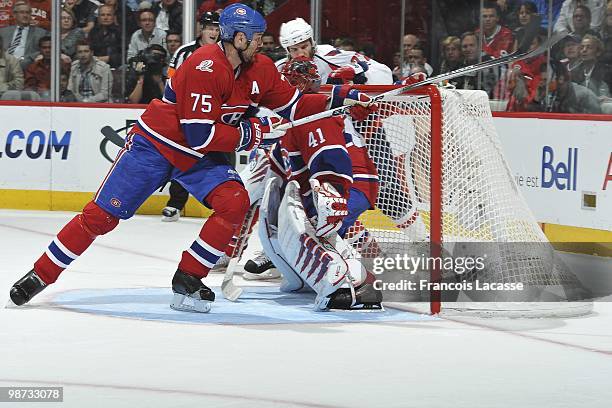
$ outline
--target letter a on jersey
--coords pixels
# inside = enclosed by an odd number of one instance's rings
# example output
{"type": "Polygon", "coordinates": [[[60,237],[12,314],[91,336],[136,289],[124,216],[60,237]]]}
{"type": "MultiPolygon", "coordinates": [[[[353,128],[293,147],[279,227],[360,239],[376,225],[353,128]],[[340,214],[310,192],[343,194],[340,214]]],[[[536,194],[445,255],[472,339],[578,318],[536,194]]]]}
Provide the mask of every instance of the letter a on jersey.
{"type": "Polygon", "coordinates": [[[253,81],[252,85],[252,89],[251,93],[252,95],[257,94],[261,93],[260,92],[257,82],[258,81],[253,81]]]}

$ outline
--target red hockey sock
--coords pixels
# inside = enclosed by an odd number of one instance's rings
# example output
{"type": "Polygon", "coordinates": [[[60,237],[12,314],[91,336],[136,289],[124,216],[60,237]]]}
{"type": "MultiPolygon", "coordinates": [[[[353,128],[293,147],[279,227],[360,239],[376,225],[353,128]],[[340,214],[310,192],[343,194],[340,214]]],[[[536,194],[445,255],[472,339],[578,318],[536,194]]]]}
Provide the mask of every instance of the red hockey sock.
{"type": "Polygon", "coordinates": [[[248,193],[240,183],[234,181],[230,181],[217,186],[205,199],[215,211],[211,217],[207,220],[200,232],[198,237],[187,250],[183,252],[178,268],[182,271],[201,279],[207,276],[210,269],[214,266],[221,255],[227,250],[237,228],[239,228],[249,207],[248,193]]]}
{"type": "MultiPolygon", "coordinates": [[[[241,234],[240,233],[243,227],[241,223],[235,230],[231,240],[225,251],[226,256],[232,257],[241,234]]],[[[251,235],[255,224],[257,223],[259,214],[259,207],[257,209],[254,216],[248,231],[246,235],[251,235]]],[[[243,252],[248,245],[248,240],[244,245],[243,252]]],[[[243,237],[244,240],[247,237],[243,237]]]]}
{"type": "Polygon", "coordinates": [[[46,284],[50,284],[56,281],[61,272],[66,268],[79,256],[88,248],[98,235],[102,235],[111,230],[117,225],[119,220],[104,211],[94,203],[92,201],[83,208],[83,213],[76,216],[67,224],[62,229],[48,247],[44,254],[35,262],[34,269],[37,274],[46,284]]]}

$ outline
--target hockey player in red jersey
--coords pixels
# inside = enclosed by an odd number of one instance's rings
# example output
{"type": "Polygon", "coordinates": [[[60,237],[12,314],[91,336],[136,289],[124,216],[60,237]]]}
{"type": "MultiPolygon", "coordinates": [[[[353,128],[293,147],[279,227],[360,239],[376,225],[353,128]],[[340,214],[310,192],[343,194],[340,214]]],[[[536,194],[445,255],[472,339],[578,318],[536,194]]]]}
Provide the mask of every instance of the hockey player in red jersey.
{"type": "MultiPolygon", "coordinates": [[[[184,251],[172,281],[174,296],[171,307],[180,310],[209,311],[215,295],[202,281],[224,250],[249,207],[248,195],[239,177],[222,152],[249,150],[275,142],[281,136],[272,130],[277,119],[243,117],[249,106],[263,105],[274,110],[281,116],[290,120],[325,110],[329,106],[325,95],[304,95],[283,80],[270,59],[256,53],[267,24],[259,13],[241,4],[233,4],[225,9],[220,19],[221,43],[201,47],[186,60],[167,83],[162,100],[152,101],[131,131],[126,142],[93,200],[61,230],[40,258],[36,261],[32,270],[14,284],[10,291],[11,300],[17,305],[24,304],[58,278],[62,271],[91,245],[97,236],[105,234],[114,229],[121,219],[129,219],[148,197],[169,179],[177,180],[196,198],[214,211],[191,246],[184,251]],[[186,298],[191,298],[191,306],[185,303],[186,298]]],[[[366,95],[343,95],[342,104],[349,104],[348,99],[359,99],[352,102],[369,106],[366,95]]]]}
{"type": "MultiPolygon", "coordinates": [[[[341,117],[331,117],[306,124],[289,130],[286,134],[274,147],[270,156],[271,169],[287,181],[296,180],[299,184],[299,191],[306,215],[311,219],[316,219],[315,236],[327,238],[337,233],[341,237],[345,237],[347,231],[364,211],[374,208],[378,190],[378,181],[376,168],[369,156],[360,135],[355,130],[350,119],[341,117]]],[[[364,281],[355,287],[353,292],[347,288],[339,288],[324,301],[325,308],[330,308],[379,307],[381,300],[380,292],[376,291],[371,285],[374,279],[373,275],[368,273],[364,281]]],[[[282,74],[292,84],[305,93],[316,92],[321,82],[314,61],[308,58],[299,57],[285,64],[282,74]]],[[[301,277],[291,283],[291,279],[284,279],[281,290],[291,291],[300,289],[307,280],[301,277]]],[[[353,91],[349,85],[335,86],[332,92],[332,106],[339,104],[334,100],[340,95],[353,91]]],[[[360,111],[353,111],[354,119],[363,120],[370,113],[366,110],[360,111]]],[[[285,266],[283,273],[285,278],[289,272],[285,266]]],[[[313,288],[320,295],[316,284],[313,288]]]]}

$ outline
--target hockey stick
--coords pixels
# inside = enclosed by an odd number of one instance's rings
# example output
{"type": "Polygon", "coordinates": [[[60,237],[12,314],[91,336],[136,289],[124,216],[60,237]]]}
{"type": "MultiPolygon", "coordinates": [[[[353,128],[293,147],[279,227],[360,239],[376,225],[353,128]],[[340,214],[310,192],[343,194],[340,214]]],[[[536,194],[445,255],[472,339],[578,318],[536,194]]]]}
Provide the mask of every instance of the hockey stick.
{"type": "MultiPolygon", "coordinates": [[[[530,51],[526,51],[525,44],[528,48],[537,32],[532,35],[527,28],[523,42],[517,51],[513,53],[499,58],[481,62],[452,71],[432,77],[416,83],[404,86],[371,97],[372,103],[377,102],[389,97],[396,96],[411,90],[480,71],[486,69],[533,57],[543,53],[554,45],[568,34],[561,32],[555,34],[542,43],[536,48],[530,51]]],[[[352,106],[350,105],[345,105],[302,118],[297,120],[280,125],[274,130],[284,131],[290,128],[298,126],[318,120],[348,113],[352,106]]]]}
{"type": "Polygon", "coordinates": [[[243,292],[241,288],[234,285],[233,280],[234,271],[243,254],[247,242],[250,235],[251,228],[256,214],[259,207],[259,202],[257,202],[251,206],[246,215],[239,233],[238,239],[233,253],[224,275],[222,284],[221,285],[222,292],[225,298],[231,301],[235,301],[240,297],[243,292]]]}

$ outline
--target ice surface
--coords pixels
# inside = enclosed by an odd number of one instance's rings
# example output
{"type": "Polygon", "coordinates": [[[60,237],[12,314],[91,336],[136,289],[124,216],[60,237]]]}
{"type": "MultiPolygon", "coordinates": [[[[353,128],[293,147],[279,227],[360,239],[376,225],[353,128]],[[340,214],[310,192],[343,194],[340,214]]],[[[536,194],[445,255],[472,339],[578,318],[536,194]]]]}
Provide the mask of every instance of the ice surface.
{"type": "MultiPolygon", "coordinates": [[[[473,318],[440,319],[390,310],[387,314],[351,317],[356,313],[314,316],[307,306],[312,300],[307,294],[285,298],[274,289],[277,283],[247,282],[236,276],[238,286],[254,285],[236,305],[223,301],[216,302],[209,316],[176,318],[178,313],[164,307],[170,284],[181,250],[189,246],[204,221],[197,219],[182,219],[177,223],[161,223],[159,217],[137,216],[95,242],[88,252],[26,308],[0,309],[0,386],[64,386],[64,402],[44,407],[191,407],[335,407],[609,407],[612,400],[612,308],[609,303],[596,303],[593,315],[572,319],[497,320],[473,318]]],[[[11,284],[26,272],[61,227],[75,214],[2,210],[0,214],[0,304],[5,305],[11,284]]],[[[205,283],[218,288],[223,275],[211,275],[205,283]]],[[[258,246],[250,243],[247,256],[258,246]]],[[[35,406],[23,403],[19,407],[35,406]]]]}

